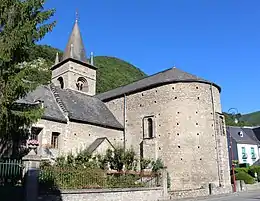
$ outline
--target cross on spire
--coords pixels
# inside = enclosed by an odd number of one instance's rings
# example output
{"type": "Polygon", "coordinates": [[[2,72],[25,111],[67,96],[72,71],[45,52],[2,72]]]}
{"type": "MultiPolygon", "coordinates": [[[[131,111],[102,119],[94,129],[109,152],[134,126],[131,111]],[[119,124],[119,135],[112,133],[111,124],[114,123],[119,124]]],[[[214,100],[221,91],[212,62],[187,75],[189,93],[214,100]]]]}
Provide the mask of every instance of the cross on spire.
{"type": "Polygon", "coordinates": [[[76,10],[76,21],[77,23],[79,18],[78,9],[76,9],[76,10]]]}

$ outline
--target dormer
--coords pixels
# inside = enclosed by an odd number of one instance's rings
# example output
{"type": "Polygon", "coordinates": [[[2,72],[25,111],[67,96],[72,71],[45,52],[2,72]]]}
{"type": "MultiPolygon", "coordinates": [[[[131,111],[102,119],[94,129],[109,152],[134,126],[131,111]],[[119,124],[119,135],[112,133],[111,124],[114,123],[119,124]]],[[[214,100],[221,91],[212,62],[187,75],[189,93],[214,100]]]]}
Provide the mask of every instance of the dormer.
{"type": "Polygon", "coordinates": [[[240,137],[243,137],[243,131],[239,131],[238,134],[240,137]]]}

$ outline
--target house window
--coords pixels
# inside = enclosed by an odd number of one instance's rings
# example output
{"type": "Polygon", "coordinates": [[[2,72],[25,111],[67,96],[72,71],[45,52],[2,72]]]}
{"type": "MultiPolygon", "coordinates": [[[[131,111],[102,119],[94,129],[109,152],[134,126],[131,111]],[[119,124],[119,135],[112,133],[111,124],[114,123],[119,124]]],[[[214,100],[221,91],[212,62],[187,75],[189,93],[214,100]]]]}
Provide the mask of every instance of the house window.
{"type": "Polygon", "coordinates": [[[58,148],[58,144],[59,140],[58,141],[60,133],[56,132],[52,132],[51,144],[52,148],[57,149],[58,148]]]}
{"type": "Polygon", "coordinates": [[[243,162],[247,162],[247,156],[245,147],[242,147],[242,158],[243,162]]]}
{"type": "Polygon", "coordinates": [[[148,136],[149,138],[153,138],[153,120],[150,118],[149,117],[147,121],[148,123],[148,136]]]}
{"type": "Polygon", "coordinates": [[[59,82],[61,90],[62,89],[64,88],[64,82],[62,77],[60,77],[57,79],[59,82]]]}
{"type": "Polygon", "coordinates": [[[86,79],[82,77],[80,77],[77,79],[76,88],[77,86],[77,90],[85,92],[88,92],[88,83],[86,79]]]}
{"type": "Polygon", "coordinates": [[[29,139],[34,140],[38,140],[38,137],[41,132],[43,129],[44,128],[36,127],[32,127],[31,130],[31,132],[29,136],[29,139]]]}
{"type": "Polygon", "coordinates": [[[147,139],[151,139],[155,137],[154,126],[155,126],[154,123],[154,118],[152,117],[145,117],[143,120],[143,130],[144,138],[147,139]]]}
{"type": "Polygon", "coordinates": [[[256,156],[254,147],[251,147],[251,157],[254,162],[256,160],[256,156]]]}

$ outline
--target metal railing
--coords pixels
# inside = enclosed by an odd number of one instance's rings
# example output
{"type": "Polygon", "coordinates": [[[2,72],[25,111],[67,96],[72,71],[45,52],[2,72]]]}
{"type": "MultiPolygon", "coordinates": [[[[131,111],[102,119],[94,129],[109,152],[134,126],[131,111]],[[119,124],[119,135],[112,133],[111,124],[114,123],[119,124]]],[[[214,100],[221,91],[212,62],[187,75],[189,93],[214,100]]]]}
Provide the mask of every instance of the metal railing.
{"type": "Polygon", "coordinates": [[[161,175],[157,173],[153,173],[145,174],[141,172],[108,172],[98,169],[87,169],[81,168],[83,169],[71,168],[57,168],[50,167],[41,169],[39,178],[40,186],[43,190],[52,189],[80,189],[115,188],[123,188],[146,187],[157,187],[161,186],[161,175]]]}
{"type": "Polygon", "coordinates": [[[0,159],[0,185],[2,184],[9,183],[13,183],[17,182],[17,181],[22,179],[23,173],[23,167],[22,160],[12,159],[0,159]]]}

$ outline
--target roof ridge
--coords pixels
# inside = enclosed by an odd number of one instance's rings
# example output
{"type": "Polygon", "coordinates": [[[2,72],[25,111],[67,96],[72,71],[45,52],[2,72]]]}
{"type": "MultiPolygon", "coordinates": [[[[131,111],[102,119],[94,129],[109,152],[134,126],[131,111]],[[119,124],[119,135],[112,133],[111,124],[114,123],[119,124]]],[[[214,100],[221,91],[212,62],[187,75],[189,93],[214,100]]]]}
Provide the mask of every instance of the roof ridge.
{"type": "Polygon", "coordinates": [[[176,68],[169,68],[154,74],[135,81],[131,83],[118,87],[102,93],[96,95],[97,98],[104,101],[105,100],[109,100],[118,97],[122,96],[124,94],[128,94],[133,93],[150,88],[152,88],[167,84],[175,83],[180,82],[197,82],[209,84],[213,85],[218,88],[219,92],[221,91],[221,88],[217,85],[211,81],[209,81],[205,79],[195,75],[187,72],[175,67],[176,68]]]}
{"type": "Polygon", "coordinates": [[[105,94],[106,93],[117,89],[122,88],[126,86],[130,85],[142,80],[149,78],[162,73],[172,70],[172,68],[167,68],[169,69],[166,69],[162,71],[155,73],[151,75],[149,75],[145,77],[135,81],[128,84],[123,85],[110,90],[106,91],[100,94],[105,94]]]}

